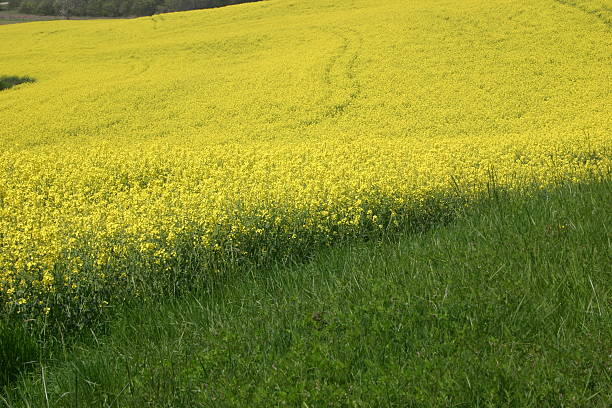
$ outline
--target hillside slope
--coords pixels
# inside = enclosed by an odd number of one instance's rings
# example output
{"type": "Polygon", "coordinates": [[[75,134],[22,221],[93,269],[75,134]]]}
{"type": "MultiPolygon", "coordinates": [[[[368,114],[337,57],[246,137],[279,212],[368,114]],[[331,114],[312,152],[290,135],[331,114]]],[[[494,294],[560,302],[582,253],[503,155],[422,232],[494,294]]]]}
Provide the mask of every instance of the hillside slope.
{"type": "Polygon", "coordinates": [[[0,92],[0,235],[4,249],[0,255],[0,294],[11,312],[24,315],[67,314],[73,321],[114,299],[138,293],[139,284],[174,288],[178,280],[218,267],[218,263],[277,258],[356,236],[367,235],[440,212],[459,195],[468,200],[478,196],[493,176],[500,186],[517,188],[534,182],[544,187],[560,179],[580,180],[595,174],[608,175],[612,143],[610,105],[612,47],[606,2],[585,1],[445,0],[386,1],[350,0],[274,0],[219,9],[169,14],[131,20],[95,21],[54,21],[0,27],[1,74],[32,77],[37,81],[0,92]]]}

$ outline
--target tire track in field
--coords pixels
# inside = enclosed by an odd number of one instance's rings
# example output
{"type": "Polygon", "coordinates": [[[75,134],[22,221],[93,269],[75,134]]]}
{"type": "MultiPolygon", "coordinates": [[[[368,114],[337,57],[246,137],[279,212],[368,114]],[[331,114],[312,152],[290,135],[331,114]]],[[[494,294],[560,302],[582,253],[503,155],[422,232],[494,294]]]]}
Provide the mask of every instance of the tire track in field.
{"type": "Polygon", "coordinates": [[[125,73],[125,78],[137,78],[149,70],[151,65],[149,61],[144,57],[140,55],[135,56],[130,56],[129,59],[130,62],[128,70],[125,73]]]}
{"type": "MultiPolygon", "coordinates": [[[[137,77],[143,74],[149,70],[151,65],[150,60],[145,57],[136,57],[137,62],[129,72],[128,74],[133,77],[137,77]]],[[[161,22],[164,22],[165,18],[161,15],[154,15],[149,18],[151,22],[153,31],[156,32],[159,28],[161,22]]]]}
{"type": "Polygon", "coordinates": [[[300,121],[300,124],[304,126],[310,126],[318,124],[326,120],[336,119],[345,114],[362,92],[362,87],[356,76],[355,70],[360,53],[361,43],[361,38],[359,33],[355,30],[346,28],[342,31],[338,28],[325,29],[326,33],[331,34],[340,40],[340,45],[325,65],[322,77],[322,81],[327,90],[325,97],[324,97],[326,105],[322,112],[317,113],[313,119],[300,121]],[[335,93],[338,89],[347,94],[339,100],[333,103],[333,98],[335,93]],[[347,35],[348,31],[352,35],[347,35]]]}
{"type": "Polygon", "coordinates": [[[606,6],[602,5],[602,10],[593,10],[583,6],[571,0],[552,0],[558,3],[566,6],[571,7],[585,13],[593,16],[605,24],[608,28],[612,28],[612,9],[607,8],[606,6]]]}
{"type": "MultiPolygon", "coordinates": [[[[144,56],[138,56],[132,58],[135,59],[134,63],[131,67],[127,74],[130,77],[137,77],[143,74],[149,70],[151,66],[150,60],[144,56]]],[[[160,15],[152,15],[149,19],[152,23],[152,27],[153,31],[157,31],[159,27],[160,22],[162,22],[166,19],[160,15]]]]}
{"type": "Polygon", "coordinates": [[[152,27],[154,31],[157,30],[158,26],[158,22],[155,15],[150,17],[150,21],[154,24],[153,25],[152,27]]]}

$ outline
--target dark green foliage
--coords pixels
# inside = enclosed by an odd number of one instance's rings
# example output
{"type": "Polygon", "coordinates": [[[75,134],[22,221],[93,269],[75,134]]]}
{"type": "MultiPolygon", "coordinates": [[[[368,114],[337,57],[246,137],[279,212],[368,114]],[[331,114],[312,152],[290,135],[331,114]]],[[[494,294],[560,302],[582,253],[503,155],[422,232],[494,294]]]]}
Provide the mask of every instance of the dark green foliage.
{"type": "Polygon", "coordinates": [[[158,13],[211,8],[256,1],[260,0],[19,0],[11,2],[11,7],[15,8],[24,13],[44,15],[79,16],[119,17],[152,15],[158,13]]]}
{"type": "Polygon", "coordinates": [[[23,325],[10,321],[0,320],[0,389],[5,385],[15,380],[20,373],[32,367],[33,364],[38,361],[38,348],[34,338],[23,325]]]}
{"type": "Polygon", "coordinates": [[[8,76],[0,76],[0,91],[7,89],[19,84],[24,83],[29,83],[34,82],[36,81],[32,78],[28,77],[8,76]]]}
{"type": "Polygon", "coordinates": [[[108,327],[66,354],[42,374],[28,376],[5,395],[9,406],[168,407],[269,407],[273,406],[326,407],[437,407],[454,406],[487,407],[608,407],[612,401],[610,370],[612,343],[610,253],[612,182],[608,180],[522,194],[491,190],[488,198],[458,214],[450,224],[432,224],[428,230],[408,231],[387,241],[349,242],[335,248],[322,250],[307,263],[237,269],[211,278],[191,294],[119,310],[108,327]]]}

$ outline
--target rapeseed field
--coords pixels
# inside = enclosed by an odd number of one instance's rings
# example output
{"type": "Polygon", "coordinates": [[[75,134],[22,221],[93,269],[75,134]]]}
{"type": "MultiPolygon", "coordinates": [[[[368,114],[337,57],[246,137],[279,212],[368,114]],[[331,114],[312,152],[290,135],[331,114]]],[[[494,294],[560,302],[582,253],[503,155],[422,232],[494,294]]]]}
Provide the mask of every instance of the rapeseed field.
{"type": "Polygon", "coordinates": [[[213,279],[219,265],[281,258],[322,245],[388,231],[401,225],[438,216],[458,202],[476,201],[492,182],[507,189],[549,186],[563,180],[609,177],[612,146],[611,120],[612,44],[609,1],[497,0],[272,0],[217,9],[167,14],[129,20],[53,21],[0,27],[0,74],[36,79],[0,92],[0,301],[8,313],[29,318],[54,317],[79,321],[127,297],[145,296],[148,288],[161,294],[195,279],[213,279]]]}

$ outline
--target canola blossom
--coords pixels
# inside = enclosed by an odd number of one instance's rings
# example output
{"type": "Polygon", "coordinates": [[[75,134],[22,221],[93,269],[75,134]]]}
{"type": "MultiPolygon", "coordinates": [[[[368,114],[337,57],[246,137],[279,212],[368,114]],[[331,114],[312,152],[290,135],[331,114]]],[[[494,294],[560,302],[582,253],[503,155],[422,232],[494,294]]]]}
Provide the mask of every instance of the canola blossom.
{"type": "Polygon", "coordinates": [[[0,73],[37,79],[0,92],[0,300],[10,313],[36,317],[55,313],[77,317],[127,296],[139,296],[140,280],[166,281],[168,291],[183,272],[211,274],[215,259],[240,262],[285,255],[311,247],[401,225],[442,207],[451,196],[476,199],[494,174],[497,185],[514,188],[610,175],[611,131],[612,36],[608,1],[498,0],[272,0],[217,9],[177,13],[127,20],[57,21],[0,26],[0,73]]]}

